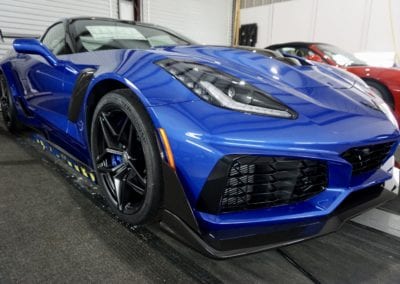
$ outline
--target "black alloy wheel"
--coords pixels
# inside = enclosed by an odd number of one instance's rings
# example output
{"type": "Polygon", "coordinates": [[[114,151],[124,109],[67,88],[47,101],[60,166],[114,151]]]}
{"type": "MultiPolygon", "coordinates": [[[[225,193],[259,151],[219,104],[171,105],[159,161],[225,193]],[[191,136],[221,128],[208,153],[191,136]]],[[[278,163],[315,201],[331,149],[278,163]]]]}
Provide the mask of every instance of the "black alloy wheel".
{"type": "Polygon", "coordinates": [[[91,139],[93,162],[99,183],[102,187],[109,203],[117,215],[126,221],[135,224],[144,223],[156,215],[160,204],[161,196],[161,186],[160,157],[153,128],[148,114],[131,92],[126,90],[118,90],[104,96],[96,107],[92,124],[91,139]]]}

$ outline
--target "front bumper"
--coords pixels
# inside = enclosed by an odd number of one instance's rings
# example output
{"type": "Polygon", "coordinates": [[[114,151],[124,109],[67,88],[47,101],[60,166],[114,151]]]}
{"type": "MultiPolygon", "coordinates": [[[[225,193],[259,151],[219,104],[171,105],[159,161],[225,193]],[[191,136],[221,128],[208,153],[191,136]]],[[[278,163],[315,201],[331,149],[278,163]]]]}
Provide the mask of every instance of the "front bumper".
{"type": "MultiPolygon", "coordinates": [[[[295,243],[337,231],[346,221],[368,210],[395,198],[398,191],[398,170],[396,169],[392,178],[380,184],[376,184],[365,188],[351,191],[333,211],[319,216],[311,215],[293,219],[287,218],[283,221],[272,223],[268,225],[264,224],[262,233],[259,226],[255,228],[241,225],[235,229],[221,230],[222,234],[203,231],[184,194],[182,187],[176,174],[165,163],[164,168],[164,182],[168,193],[165,197],[165,209],[162,217],[161,226],[168,232],[185,243],[204,254],[212,257],[221,259],[248,254],[295,243]]],[[[391,171],[392,158],[381,169],[385,171],[391,171]]]]}
{"type": "MultiPolygon", "coordinates": [[[[189,102],[157,107],[154,119],[156,127],[162,128],[167,132],[176,165],[176,172],[164,165],[165,207],[161,225],[170,233],[207,255],[222,258],[245,254],[300,241],[337,230],[345,220],[395,197],[388,185],[384,191],[379,186],[385,183],[392,176],[389,170],[378,169],[366,170],[361,166],[365,173],[352,175],[353,167],[357,162],[350,158],[341,156],[351,149],[389,142],[394,143],[387,157],[392,156],[397,146],[398,132],[387,121],[377,117],[351,116],[342,114],[332,117],[325,112],[309,118],[301,116],[295,121],[242,114],[210,106],[203,102],[189,102]],[[277,202],[273,207],[253,207],[253,200],[243,209],[235,211],[218,208],[225,183],[218,183],[219,177],[213,175],[221,160],[238,155],[243,156],[278,157],[274,162],[281,162],[282,158],[311,160],[324,162],[327,170],[327,183],[322,192],[316,189],[311,197],[297,199],[292,203],[277,202]],[[349,203],[347,207],[342,206],[355,192],[360,192],[363,203],[349,203]],[[369,194],[364,201],[364,194],[369,187],[382,192],[377,195],[369,194]],[[210,181],[209,194],[203,195],[210,181]]],[[[364,156],[364,149],[356,151],[355,158],[364,156]]],[[[221,180],[229,175],[229,169],[225,166],[221,180]]],[[[372,148],[366,152],[374,157],[372,148]]]]}
{"type": "Polygon", "coordinates": [[[229,239],[217,239],[213,238],[209,235],[205,236],[200,235],[175,214],[168,210],[164,210],[163,219],[160,225],[167,231],[183,242],[206,255],[216,258],[222,259],[237,256],[253,253],[295,243],[337,231],[346,221],[370,209],[378,206],[390,200],[394,199],[397,195],[393,192],[393,188],[389,188],[382,186],[375,186],[354,193],[354,195],[350,195],[337,209],[327,216],[317,219],[311,219],[301,222],[275,225],[269,228],[269,232],[262,234],[229,239]]]}

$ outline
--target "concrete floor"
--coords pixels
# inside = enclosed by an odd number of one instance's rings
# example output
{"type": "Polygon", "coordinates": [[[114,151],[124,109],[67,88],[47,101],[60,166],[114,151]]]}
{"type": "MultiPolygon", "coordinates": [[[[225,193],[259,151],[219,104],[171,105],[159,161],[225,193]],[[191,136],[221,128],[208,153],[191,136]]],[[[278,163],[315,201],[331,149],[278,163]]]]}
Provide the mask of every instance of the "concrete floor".
{"type": "Polygon", "coordinates": [[[141,227],[126,226],[111,215],[101,199],[96,193],[97,189],[85,183],[81,178],[68,171],[42,152],[33,147],[29,139],[10,136],[1,125],[0,133],[0,283],[100,282],[179,283],[195,282],[200,283],[221,283],[225,282],[242,283],[282,282],[301,283],[398,283],[400,276],[400,238],[351,222],[345,225],[340,232],[298,244],[243,257],[220,261],[213,260],[201,255],[164,234],[156,225],[141,227]]]}

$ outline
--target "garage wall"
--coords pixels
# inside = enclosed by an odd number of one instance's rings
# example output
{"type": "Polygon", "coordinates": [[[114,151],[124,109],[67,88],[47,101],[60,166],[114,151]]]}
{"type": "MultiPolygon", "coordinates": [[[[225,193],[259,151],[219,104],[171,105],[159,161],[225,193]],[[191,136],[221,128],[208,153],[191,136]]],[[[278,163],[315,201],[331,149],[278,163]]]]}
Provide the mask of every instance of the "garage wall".
{"type": "Polygon", "coordinates": [[[391,1],[394,32],[396,39],[396,45],[400,47],[400,1],[396,0],[321,0],[297,0],[295,1],[287,1],[258,6],[251,6],[241,9],[241,24],[257,23],[259,28],[257,47],[264,47],[271,44],[289,41],[318,41],[331,43],[342,47],[352,52],[370,51],[375,52],[395,52],[395,46],[392,34],[390,18],[389,1],[391,1]]]}
{"type": "Polygon", "coordinates": [[[160,25],[165,26],[182,34],[200,43],[223,45],[231,44],[233,0],[176,0],[172,1],[160,0],[143,0],[143,21],[160,25]]]}
{"type": "MultiPolygon", "coordinates": [[[[118,18],[118,0],[112,0],[33,0],[0,0],[0,28],[4,34],[25,34],[35,36],[41,35],[49,25],[62,18],[80,16],[97,16],[118,18]]],[[[13,39],[6,39],[5,43],[0,42],[0,58],[4,55],[11,45],[13,39]]]]}

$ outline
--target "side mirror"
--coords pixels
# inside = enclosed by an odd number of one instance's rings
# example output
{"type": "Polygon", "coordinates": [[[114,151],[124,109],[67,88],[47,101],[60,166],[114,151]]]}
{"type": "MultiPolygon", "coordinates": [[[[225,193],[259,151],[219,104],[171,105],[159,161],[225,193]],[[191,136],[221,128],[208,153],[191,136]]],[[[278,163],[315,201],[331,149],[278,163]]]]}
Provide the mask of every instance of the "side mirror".
{"type": "Polygon", "coordinates": [[[310,55],[306,56],[306,59],[313,61],[319,62],[321,63],[325,62],[323,60],[319,55],[315,54],[314,55],[310,55]]]}
{"type": "Polygon", "coordinates": [[[13,47],[14,49],[17,53],[30,54],[34,54],[39,55],[46,59],[50,65],[55,66],[57,66],[59,62],[55,55],[44,45],[38,40],[36,39],[15,39],[13,43],[13,47]]]}

